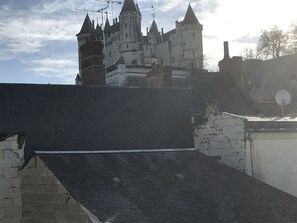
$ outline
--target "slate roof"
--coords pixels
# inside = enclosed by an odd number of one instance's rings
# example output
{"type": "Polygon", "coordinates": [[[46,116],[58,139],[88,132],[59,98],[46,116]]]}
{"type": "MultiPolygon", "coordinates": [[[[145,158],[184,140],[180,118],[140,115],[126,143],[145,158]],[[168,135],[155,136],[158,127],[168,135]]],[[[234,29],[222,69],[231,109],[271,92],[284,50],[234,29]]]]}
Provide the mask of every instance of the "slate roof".
{"type": "Polygon", "coordinates": [[[188,9],[187,9],[185,17],[183,21],[183,24],[200,24],[190,4],[188,5],[188,9]]]}
{"type": "Polygon", "coordinates": [[[94,154],[37,154],[77,201],[98,217],[99,221],[116,223],[147,222],[175,223],[196,222],[217,222],[224,223],[247,222],[271,222],[297,222],[297,199],[294,197],[258,181],[242,173],[224,165],[218,163],[213,159],[196,151],[162,152],[158,152],[94,154]]]}
{"type": "Polygon", "coordinates": [[[95,35],[96,33],[97,37],[102,37],[103,35],[103,31],[101,27],[100,25],[99,27],[98,23],[95,30],[95,35]]]}
{"type": "Polygon", "coordinates": [[[108,18],[107,18],[105,23],[104,30],[106,30],[110,28],[110,24],[108,18]]]}
{"type": "Polygon", "coordinates": [[[94,32],[94,28],[92,23],[88,15],[88,13],[85,18],[84,22],[80,31],[77,35],[84,34],[86,34],[94,32]]]}
{"type": "Polygon", "coordinates": [[[154,19],[153,21],[149,31],[151,33],[157,33],[158,35],[158,30],[157,25],[154,19]]]}
{"type": "Polygon", "coordinates": [[[134,0],[125,0],[121,11],[120,14],[122,14],[124,12],[136,12],[140,13],[139,10],[135,4],[134,0]]]}
{"type": "Polygon", "coordinates": [[[217,72],[212,73],[208,72],[204,72],[192,71],[191,78],[192,100],[193,109],[194,113],[203,114],[207,102],[216,102],[217,105],[220,112],[227,112],[239,115],[253,115],[258,113],[258,110],[252,101],[249,95],[241,90],[239,88],[234,82],[230,76],[217,72]]]}

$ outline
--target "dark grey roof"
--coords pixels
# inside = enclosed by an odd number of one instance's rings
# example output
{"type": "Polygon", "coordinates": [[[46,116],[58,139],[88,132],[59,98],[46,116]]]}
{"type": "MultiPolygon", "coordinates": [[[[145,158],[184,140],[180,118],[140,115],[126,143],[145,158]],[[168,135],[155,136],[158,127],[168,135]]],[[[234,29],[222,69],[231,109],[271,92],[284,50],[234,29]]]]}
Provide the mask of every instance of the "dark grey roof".
{"type": "Polygon", "coordinates": [[[110,24],[108,18],[107,18],[105,23],[104,30],[106,30],[110,28],[110,24]]]}
{"type": "Polygon", "coordinates": [[[257,114],[258,110],[251,100],[249,95],[242,91],[234,82],[231,77],[218,72],[214,73],[203,72],[193,71],[191,77],[191,85],[193,97],[193,108],[195,113],[203,114],[207,102],[215,102],[221,112],[229,112],[234,114],[247,115],[257,114]]]}
{"type": "Polygon", "coordinates": [[[124,13],[125,12],[136,12],[140,13],[139,10],[135,4],[134,0],[125,0],[121,11],[120,14],[124,13]]]}
{"type": "Polygon", "coordinates": [[[269,186],[227,166],[219,164],[213,159],[205,156],[196,151],[185,151],[181,152],[155,152],[133,153],[97,154],[37,154],[66,188],[74,198],[95,215],[103,222],[125,223],[138,222],[186,223],[191,222],[227,223],[250,222],[256,223],[297,222],[297,202],[296,198],[269,186]]]}
{"type": "Polygon", "coordinates": [[[26,135],[25,159],[29,157],[34,150],[65,150],[80,150],[84,148],[95,150],[118,149],[142,149],[149,148],[153,149],[170,148],[193,147],[190,106],[190,90],[177,88],[133,88],[111,87],[89,87],[70,85],[10,84],[0,84],[0,133],[24,131],[26,135]]]}
{"type": "Polygon", "coordinates": [[[139,14],[141,14],[138,3],[136,3],[136,8],[139,14]]]}
{"type": "Polygon", "coordinates": [[[158,35],[158,30],[157,25],[154,19],[150,28],[149,33],[157,33],[158,35]]]}
{"type": "Polygon", "coordinates": [[[100,25],[99,27],[98,23],[95,30],[95,35],[96,33],[97,37],[101,37],[103,35],[103,31],[101,27],[100,25]]]}
{"type": "Polygon", "coordinates": [[[108,34],[113,33],[119,31],[120,31],[120,23],[116,23],[110,26],[105,29],[104,30],[106,35],[110,35],[108,34]]]}
{"type": "Polygon", "coordinates": [[[176,33],[176,29],[174,29],[164,34],[164,39],[168,39],[170,36],[171,35],[175,34],[176,33]]]}
{"type": "Polygon", "coordinates": [[[190,4],[189,3],[188,7],[185,17],[183,21],[183,24],[199,24],[199,22],[190,4]]]}
{"type": "Polygon", "coordinates": [[[81,81],[81,78],[79,74],[78,73],[75,79],[77,81],[81,81]]]}
{"type": "Polygon", "coordinates": [[[84,22],[80,31],[77,35],[84,34],[86,34],[94,32],[94,28],[92,23],[88,15],[88,13],[85,18],[84,22]]]}

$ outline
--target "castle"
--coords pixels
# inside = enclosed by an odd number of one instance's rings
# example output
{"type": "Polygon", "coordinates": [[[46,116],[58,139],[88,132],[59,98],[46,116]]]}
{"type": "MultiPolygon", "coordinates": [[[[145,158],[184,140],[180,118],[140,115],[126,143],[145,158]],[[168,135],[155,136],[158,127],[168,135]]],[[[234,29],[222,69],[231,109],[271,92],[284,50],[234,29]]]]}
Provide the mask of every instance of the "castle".
{"type": "MultiPolygon", "coordinates": [[[[145,36],[141,31],[141,22],[142,16],[138,5],[132,0],[125,0],[118,19],[114,19],[112,25],[107,18],[103,29],[97,24],[96,28],[87,15],[80,31],[77,35],[79,54],[79,73],[76,79],[76,84],[81,84],[86,75],[88,80],[92,80],[91,76],[104,70],[106,71],[106,85],[131,86],[141,86],[145,85],[145,78],[148,72],[151,70],[152,64],[160,64],[163,66],[170,66],[172,69],[172,84],[176,86],[181,86],[186,84],[190,69],[203,70],[203,56],[202,33],[203,27],[199,22],[190,4],[189,5],[184,18],[181,22],[176,21],[174,29],[164,34],[163,28],[159,31],[156,21],[153,19],[150,29],[147,28],[145,36]],[[103,42],[104,63],[93,63],[91,68],[90,63],[98,58],[102,59],[102,55],[95,52],[90,54],[86,57],[82,56],[81,48],[92,35],[95,41],[103,42]]],[[[84,83],[92,83],[92,81],[84,81],[84,83]]]]}

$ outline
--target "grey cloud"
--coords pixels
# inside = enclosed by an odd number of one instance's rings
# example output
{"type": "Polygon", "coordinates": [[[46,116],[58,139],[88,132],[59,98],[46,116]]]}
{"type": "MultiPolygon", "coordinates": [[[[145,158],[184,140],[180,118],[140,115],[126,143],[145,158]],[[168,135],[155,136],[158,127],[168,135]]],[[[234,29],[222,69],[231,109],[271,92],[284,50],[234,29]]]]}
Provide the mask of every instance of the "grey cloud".
{"type": "Polygon", "coordinates": [[[244,43],[251,44],[256,44],[258,42],[259,36],[252,36],[247,34],[247,35],[242,36],[236,39],[232,40],[232,42],[244,43]]]}

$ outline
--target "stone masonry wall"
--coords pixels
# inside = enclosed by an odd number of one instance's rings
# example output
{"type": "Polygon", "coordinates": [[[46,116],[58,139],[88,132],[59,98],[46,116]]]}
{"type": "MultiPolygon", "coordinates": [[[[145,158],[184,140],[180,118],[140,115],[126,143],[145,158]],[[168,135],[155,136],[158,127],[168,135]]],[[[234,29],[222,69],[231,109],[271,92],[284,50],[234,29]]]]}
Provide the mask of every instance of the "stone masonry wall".
{"type": "Polygon", "coordinates": [[[0,223],[19,223],[21,214],[21,205],[20,174],[20,170],[24,162],[24,138],[22,134],[18,134],[7,138],[0,142],[0,223]]]}
{"type": "Polygon", "coordinates": [[[235,116],[227,113],[220,113],[222,114],[215,115],[211,114],[206,118],[201,121],[195,125],[194,130],[194,139],[195,147],[201,152],[209,156],[212,156],[218,159],[223,163],[243,172],[245,172],[245,156],[245,144],[244,123],[244,119],[235,116]]]}
{"type": "Polygon", "coordinates": [[[82,208],[47,167],[38,156],[33,157],[22,171],[21,176],[22,205],[22,223],[31,223],[38,222],[47,223],[51,222],[60,223],[88,223],[92,222],[82,208]]]}

